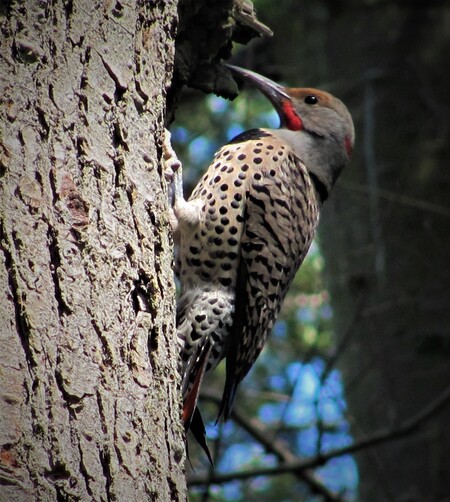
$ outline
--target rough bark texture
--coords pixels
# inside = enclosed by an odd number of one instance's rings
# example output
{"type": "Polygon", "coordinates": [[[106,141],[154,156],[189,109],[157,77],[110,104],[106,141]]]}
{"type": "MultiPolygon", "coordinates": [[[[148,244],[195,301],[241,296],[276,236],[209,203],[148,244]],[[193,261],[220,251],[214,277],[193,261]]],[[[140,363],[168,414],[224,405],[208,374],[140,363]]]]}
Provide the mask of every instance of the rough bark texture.
{"type": "Polygon", "coordinates": [[[165,111],[165,93],[173,57],[173,26],[176,16],[174,2],[76,2],[8,2],[0,7],[1,40],[0,67],[1,128],[0,133],[0,251],[0,500],[185,500],[184,441],[180,424],[176,345],[173,341],[173,309],[172,250],[168,230],[166,199],[161,180],[160,143],[165,111]]]}
{"type": "MultiPolygon", "coordinates": [[[[321,236],[328,266],[336,322],[346,347],[341,361],[355,438],[370,435],[373,431],[393,427],[421,411],[449,386],[450,378],[450,311],[449,164],[450,160],[448,111],[450,107],[448,54],[450,50],[449,5],[411,2],[400,5],[375,1],[373,7],[360,10],[350,7],[331,16],[327,42],[331,78],[348,77],[348,91],[343,96],[357,119],[357,152],[324,211],[321,236]]],[[[450,436],[449,429],[450,411],[448,407],[408,438],[371,449],[357,457],[361,483],[360,500],[375,502],[400,500],[421,501],[448,500],[450,472],[450,436]]]]}

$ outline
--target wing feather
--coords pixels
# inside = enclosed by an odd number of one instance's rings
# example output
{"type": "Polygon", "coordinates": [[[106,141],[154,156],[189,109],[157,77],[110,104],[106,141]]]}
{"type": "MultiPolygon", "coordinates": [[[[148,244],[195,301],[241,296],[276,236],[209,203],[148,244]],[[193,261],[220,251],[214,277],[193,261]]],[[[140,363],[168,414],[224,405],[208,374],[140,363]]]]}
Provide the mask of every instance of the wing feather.
{"type": "MultiPolygon", "coordinates": [[[[272,329],[288,289],[309,248],[317,225],[320,205],[314,185],[303,163],[293,153],[283,149],[280,141],[271,137],[271,144],[277,152],[276,160],[267,159],[256,167],[246,186],[243,231],[242,231],[236,282],[235,310],[226,353],[226,379],[219,417],[228,418],[235,397],[237,386],[247,373],[260,353],[272,329]]],[[[253,151],[260,138],[256,138],[252,141],[247,140],[246,151],[253,151]]]]}

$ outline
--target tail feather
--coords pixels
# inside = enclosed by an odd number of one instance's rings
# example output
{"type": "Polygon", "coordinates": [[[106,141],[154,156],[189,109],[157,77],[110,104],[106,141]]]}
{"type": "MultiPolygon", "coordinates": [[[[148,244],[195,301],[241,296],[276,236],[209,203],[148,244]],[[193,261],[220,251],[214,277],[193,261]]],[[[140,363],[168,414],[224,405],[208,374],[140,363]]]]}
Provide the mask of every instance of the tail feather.
{"type": "Polygon", "coordinates": [[[203,350],[198,360],[195,365],[195,378],[192,386],[184,399],[183,406],[183,413],[182,418],[186,433],[190,430],[201,447],[205,452],[212,466],[214,466],[212,458],[206,439],[206,431],[202,417],[197,405],[198,398],[201,385],[205,372],[207,363],[211,349],[209,343],[203,350]]]}
{"type": "Polygon", "coordinates": [[[191,371],[195,376],[192,386],[189,386],[185,396],[184,395],[183,410],[183,421],[186,431],[189,430],[193,415],[197,406],[198,396],[205,372],[207,363],[211,349],[211,346],[208,342],[201,352],[191,371]]]}
{"type": "Polygon", "coordinates": [[[190,426],[190,429],[194,436],[197,441],[206,454],[211,465],[214,467],[214,463],[206,440],[206,432],[204,423],[200,411],[198,407],[196,407],[193,414],[190,426]]]}

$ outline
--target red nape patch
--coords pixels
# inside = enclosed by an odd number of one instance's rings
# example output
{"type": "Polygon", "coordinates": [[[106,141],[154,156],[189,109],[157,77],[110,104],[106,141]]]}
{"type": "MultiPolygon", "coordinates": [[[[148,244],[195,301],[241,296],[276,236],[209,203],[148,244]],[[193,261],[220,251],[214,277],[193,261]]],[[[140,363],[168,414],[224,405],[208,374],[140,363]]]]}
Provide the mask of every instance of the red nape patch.
{"type": "Polygon", "coordinates": [[[282,110],[285,121],[287,126],[289,130],[297,131],[303,129],[303,123],[300,117],[296,113],[292,104],[289,100],[285,100],[282,104],[282,110]]]}
{"type": "Polygon", "coordinates": [[[344,145],[348,156],[350,157],[352,153],[353,149],[353,145],[350,137],[348,136],[346,136],[344,140],[344,145]]]}

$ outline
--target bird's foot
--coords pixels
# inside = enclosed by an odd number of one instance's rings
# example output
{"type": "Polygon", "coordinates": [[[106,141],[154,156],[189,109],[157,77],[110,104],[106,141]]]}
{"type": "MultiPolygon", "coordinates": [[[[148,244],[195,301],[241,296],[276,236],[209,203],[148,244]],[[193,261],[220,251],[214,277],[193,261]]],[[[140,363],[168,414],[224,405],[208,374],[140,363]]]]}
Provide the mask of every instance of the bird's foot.
{"type": "Polygon", "coordinates": [[[198,224],[200,220],[200,211],[202,204],[201,200],[187,202],[184,198],[183,192],[182,169],[182,165],[171,145],[171,133],[166,129],[165,131],[163,145],[163,153],[164,173],[166,178],[171,184],[171,191],[173,214],[170,219],[176,218],[176,224],[172,223],[173,231],[178,230],[180,223],[184,226],[192,228],[198,224]]]}
{"type": "Polygon", "coordinates": [[[182,165],[171,145],[171,134],[169,130],[165,129],[164,133],[163,148],[163,160],[164,174],[166,181],[172,185],[174,198],[174,206],[178,198],[179,199],[184,199],[183,195],[182,172],[182,165]]]}
{"type": "Polygon", "coordinates": [[[163,149],[163,161],[164,175],[166,180],[169,184],[170,218],[171,226],[174,234],[175,242],[178,243],[179,218],[178,220],[179,207],[183,207],[187,204],[184,198],[183,192],[182,169],[182,164],[171,145],[171,134],[169,130],[165,128],[164,132],[163,149]]]}

